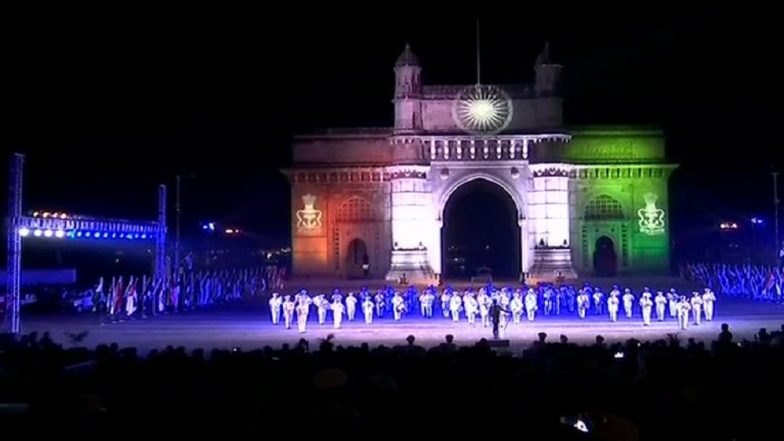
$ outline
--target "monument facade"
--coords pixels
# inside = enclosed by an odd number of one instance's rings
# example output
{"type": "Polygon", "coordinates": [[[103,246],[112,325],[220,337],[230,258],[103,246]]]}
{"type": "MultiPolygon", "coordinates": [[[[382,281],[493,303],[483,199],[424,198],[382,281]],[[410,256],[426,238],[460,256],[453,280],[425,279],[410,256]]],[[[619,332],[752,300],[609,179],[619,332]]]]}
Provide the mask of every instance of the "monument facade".
{"type": "Polygon", "coordinates": [[[394,124],[390,127],[366,129],[335,129],[294,138],[292,167],[285,171],[291,184],[293,273],[298,276],[359,277],[433,281],[444,271],[444,254],[441,230],[444,224],[444,209],[452,194],[467,183],[484,179],[513,200],[519,237],[520,274],[542,277],[604,274],[608,275],[659,272],[669,267],[668,179],[675,166],[665,162],[664,137],[659,130],[630,127],[566,127],[562,116],[563,101],[559,84],[562,67],[551,60],[547,46],[534,62],[534,83],[525,85],[423,85],[421,64],[407,44],[394,66],[394,124]]]}

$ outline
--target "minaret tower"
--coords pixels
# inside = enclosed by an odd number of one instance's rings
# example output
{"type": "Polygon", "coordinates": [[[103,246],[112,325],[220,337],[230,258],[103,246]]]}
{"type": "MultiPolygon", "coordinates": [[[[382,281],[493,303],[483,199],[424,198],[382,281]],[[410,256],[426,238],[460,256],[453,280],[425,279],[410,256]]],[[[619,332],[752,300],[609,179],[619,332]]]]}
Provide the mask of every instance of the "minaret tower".
{"type": "Polygon", "coordinates": [[[433,236],[427,233],[435,231],[435,221],[432,217],[430,206],[430,191],[428,179],[430,168],[426,160],[422,156],[422,149],[415,135],[423,130],[421,68],[418,60],[407,43],[405,49],[396,61],[394,69],[396,82],[394,95],[395,117],[393,155],[395,165],[387,167],[391,183],[391,219],[392,249],[390,267],[387,279],[393,281],[405,280],[432,283],[435,278],[428,258],[429,239],[433,236]]]}
{"type": "Polygon", "coordinates": [[[395,116],[395,134],[407,134],[414,133],[422,129],[422,96],[421,67],[417,58],[411,50],[410,45],[406,44],[404,50],[397,59],[394,69],[395,73],[395,92],[394,96],[395,116]]]}

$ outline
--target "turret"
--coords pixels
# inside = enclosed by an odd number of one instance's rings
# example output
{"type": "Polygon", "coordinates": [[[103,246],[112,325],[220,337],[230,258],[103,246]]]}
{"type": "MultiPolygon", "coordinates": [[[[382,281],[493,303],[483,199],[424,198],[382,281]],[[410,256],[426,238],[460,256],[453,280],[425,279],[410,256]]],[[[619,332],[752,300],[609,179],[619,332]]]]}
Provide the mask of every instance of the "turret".
{"type": "Polygon", "coordinates": [[[535,71],[535,89],[537,96],[555,96],[560,94],[560,79],[562,66],[552,61],[550,53],[549,43],[546,43],[544,49],[538,56],[536,60],[535,71]]]}
{"type": "Polygon", "coordinates": [[[395,75],[395,93],[394,97],[395,113],[395,133],[412,133],[422,129],[422,100],[421,68],[417,58],[411,50],[410,45],[406,44],[404,50],[397,59],[394,69],[395,75]]]}

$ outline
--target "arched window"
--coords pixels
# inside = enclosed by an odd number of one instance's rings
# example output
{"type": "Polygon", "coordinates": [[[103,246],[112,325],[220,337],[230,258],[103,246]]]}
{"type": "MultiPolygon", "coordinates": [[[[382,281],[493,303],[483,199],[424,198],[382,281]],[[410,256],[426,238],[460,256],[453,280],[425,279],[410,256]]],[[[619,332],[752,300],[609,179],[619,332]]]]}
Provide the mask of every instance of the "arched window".
{"type": "Polygon", "coordinates": [[[600,195],[590,201],[585,210],[585,220],[615,220],[624,218],[622,207],[620,203],[615,199],[607,195],[600,195]]]}
{"type": "Polygon", "coordinates": [[[376,212],[368,201],[359,197],[352,197],[341,204],[337,212],[336,219],[339,222],[366,222],[376,220],[376,212]]]}

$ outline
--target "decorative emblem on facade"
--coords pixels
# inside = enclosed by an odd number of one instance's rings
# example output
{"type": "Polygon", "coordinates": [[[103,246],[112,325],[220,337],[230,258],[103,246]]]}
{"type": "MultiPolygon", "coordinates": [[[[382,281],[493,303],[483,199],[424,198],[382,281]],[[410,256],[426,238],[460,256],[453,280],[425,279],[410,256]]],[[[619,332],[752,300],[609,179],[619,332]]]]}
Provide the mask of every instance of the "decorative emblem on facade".
{"type": "Polygon", "coordinates": [[[457,125],[469,132],[483,134],[496,133],[505,129],[511,120],[513,112],[512,102],[508,95],[498,87],[486,85],[476,85],[467,87],[459,92],[453,104],[452,115],[457,125]]]}
{"type": "Polygon", "coordinates": [[[645,207],[638,210],[638,221],[640,232],[649,235],[658,235],[664,233],[665,222],[664,218],[665,214],[664,210],[656,206],[657,196],[651,192],[644,195],[645,207]]]}
{"type": "Polygon", "coordinates": [[[297,226],[300,231],[311,231],[320,228],[322,224],[322,211],[315,208],[315,204],[317,197],[311,194],[302,195],[302,199],[304,207],[296,212],[297,220],[297,226]]]}

